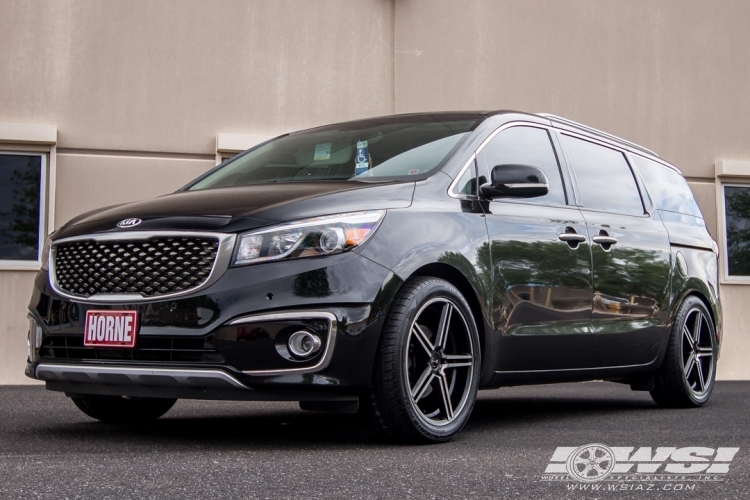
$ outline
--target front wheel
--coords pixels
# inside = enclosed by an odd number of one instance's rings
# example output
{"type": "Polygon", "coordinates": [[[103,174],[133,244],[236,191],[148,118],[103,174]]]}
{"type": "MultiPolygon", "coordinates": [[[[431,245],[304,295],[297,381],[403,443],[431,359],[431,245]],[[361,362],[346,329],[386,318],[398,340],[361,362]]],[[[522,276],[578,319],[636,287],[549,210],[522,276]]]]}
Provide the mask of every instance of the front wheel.
{"type": "Polygon", "coordinates": [[[128,398],[117,396],[86,396],[84,397],[71,397],[73,403],[84,413],[88,416],[106,423],[129,424],[145,423],[157,419],[169,411],[177,399],[151,398],[128,398]]]}
{"type": "Polygon", "coordinates": [[[714,384],[716,369],[717,346],[714,325],[708,310],[702,301],[696,297],[690,295],[680,307],[676,316],[663,364],[656,376],[654,388],[651,392],[652,397],[658,405],[666,407],[694,407],[704,405],[710,397],[714,384]]]}
{"type": "Polygon", "coordinates": [[[474,406],[479,378],[480,357],[479,340],[476,326],[467,302],[455,287],[440,278],[420,277],[408,281],[397,295],[385,324],[374,372],[370,403],[370,409],[376,426],[391,438],[401,441],[420,442],[439,442],[448,440],[458,433],[466,423],[474,406]]]}

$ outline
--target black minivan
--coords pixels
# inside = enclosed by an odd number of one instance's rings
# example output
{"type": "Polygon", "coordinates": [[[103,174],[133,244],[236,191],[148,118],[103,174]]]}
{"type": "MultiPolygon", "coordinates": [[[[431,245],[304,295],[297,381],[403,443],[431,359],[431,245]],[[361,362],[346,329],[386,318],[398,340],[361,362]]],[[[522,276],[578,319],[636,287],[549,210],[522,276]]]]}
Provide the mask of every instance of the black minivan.
{"type": "Polygon", "coordinates": [[[280,136],[230,159],[171,195],[102,209],[78,216],[50,235],[29,307],[27,376],[45,381],[47,389],[64,392],[85,414],[105,422],[127,423],[159,418],[180,398],[228,400],[292,400],[309,410],[364,412],[378,430],[396,440],[430,442],[449,440],[468,422],[478,389],[513,385],[601,379],[629,384],[634,390],[648,390],[660,406],[701,406],[710,398],[722,334],[717,278],[717,247],[681,172],[645,148],[557,116],[503,111],[398,115],[331,125],[280,136]]]}

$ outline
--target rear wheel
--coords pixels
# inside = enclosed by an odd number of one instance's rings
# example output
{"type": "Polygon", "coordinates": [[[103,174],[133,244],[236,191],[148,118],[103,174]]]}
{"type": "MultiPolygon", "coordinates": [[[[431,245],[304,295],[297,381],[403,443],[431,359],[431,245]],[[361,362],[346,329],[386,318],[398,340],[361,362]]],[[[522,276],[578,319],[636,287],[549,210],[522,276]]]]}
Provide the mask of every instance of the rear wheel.
{"type": "Polygon", "coordinates": [[[670,407],[692,407],[704,405],[710,397],[714,384],[716,369],[716,341],[714,324],[704,303],[696,297],[690,296],[681,305],[674,322],[664,362],[655,378],[655,383],[651,395],[655,402],[661,406],[670,407]]]}
{"type": "Polygon", "coordinates": [[[156,420],[170,410],[175,403],[177,399],[147,398],[128,398],[116,396],[87,396],[83,397],[71,397],[72,401],[82,412],[91,417],[106,423],[126,424],[131,423],[143,423],[156,420]]]}
{"type": "Polygon", "coordinates": [[[455,287],[440,278],[418,277],[406,283],[395,299],[384,328],[375,368],[369,407],[378,429],[395,440],[417,442],[437,442],[449,440],[462,429],[471,414],[475,400],[479,376],[480,354],[478,333],[467,302],[455,287]]]}

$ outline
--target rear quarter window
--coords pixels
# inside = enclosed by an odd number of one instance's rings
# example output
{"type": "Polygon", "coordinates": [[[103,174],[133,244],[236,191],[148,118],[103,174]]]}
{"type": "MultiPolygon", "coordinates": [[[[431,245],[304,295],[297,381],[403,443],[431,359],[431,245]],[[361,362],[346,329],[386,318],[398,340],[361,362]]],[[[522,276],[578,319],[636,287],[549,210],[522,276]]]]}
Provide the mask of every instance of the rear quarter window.
{"type": "Polygon", "coordinates": [[[686,180],[676,171],[652,161],[638,156],[634,156],[636,165],[657,208],[662,210],[695,216],[702,218],[703,217],[686,180]]]}

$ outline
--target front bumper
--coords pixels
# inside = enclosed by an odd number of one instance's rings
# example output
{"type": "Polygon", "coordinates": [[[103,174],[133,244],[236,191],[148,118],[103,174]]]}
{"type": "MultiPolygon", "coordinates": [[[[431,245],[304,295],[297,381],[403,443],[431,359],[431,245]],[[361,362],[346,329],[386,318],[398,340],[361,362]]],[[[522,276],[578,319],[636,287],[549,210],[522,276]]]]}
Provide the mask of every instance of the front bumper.
{"type": "Polygon", "coordinates": [[[274,263],[230,269],[215,283],[195,295],[129,304],[85,303],[59,296],[49,287],[47,273],[40,271],[30,306],[30,317],[40,330],[28,336],[31,347],[26,373],[30,377],[46,381],[48,389],[77,394],[111,394],[146,397],[169,397],[211,399],[333,399],[350,397],[369,385],[380,333],[388,308],[401,281],[388,270],[354,252],[324,258],[274,263]],[[83,347],[82,343],[85,314],[89,310],[137,310],[142,320],[135,350],[112,350],[83,347]],[[314,322],[328,317],[326,331],[320,330],[325,343],[319,354],[308,360],[294,360],[283,352],[284,336],[302,324],[306,328],[324,328],[314,322]]]}
{"type": "Polygon", "coordinates": [[[244,384],[228,372],[221,369],[179,368],[178,369],[113,366],[91,366],[42,362],[35,365],[35,378],[46,382],[47,389],[64,392],[70,396],[89,395],[219,400],[274,401],[358,401],[357,393],[335,393],[319,391],[284,389],[255,389],[244,384]]]}

